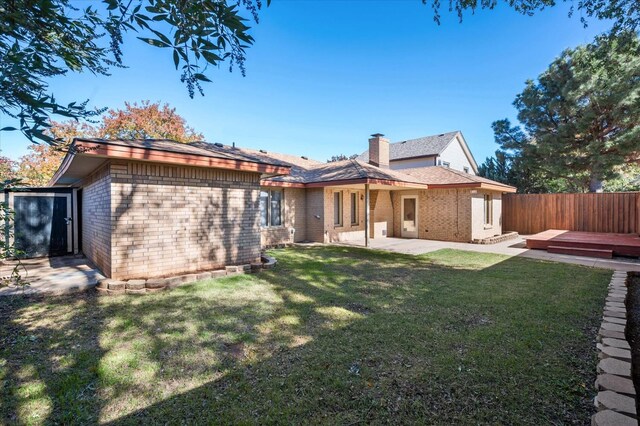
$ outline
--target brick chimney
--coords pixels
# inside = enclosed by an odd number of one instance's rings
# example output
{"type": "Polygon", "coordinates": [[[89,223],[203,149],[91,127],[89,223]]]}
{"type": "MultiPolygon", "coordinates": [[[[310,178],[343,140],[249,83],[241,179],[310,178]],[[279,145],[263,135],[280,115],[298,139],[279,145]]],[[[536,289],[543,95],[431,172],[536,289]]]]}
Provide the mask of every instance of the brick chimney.
{"type": "Polygon", "coordinates": [[[377,133],[373,134],[369,140],[369,163],[375,166],[383,168],[389,168],[389,140],[385,138],[383,134],[377,133]]]}

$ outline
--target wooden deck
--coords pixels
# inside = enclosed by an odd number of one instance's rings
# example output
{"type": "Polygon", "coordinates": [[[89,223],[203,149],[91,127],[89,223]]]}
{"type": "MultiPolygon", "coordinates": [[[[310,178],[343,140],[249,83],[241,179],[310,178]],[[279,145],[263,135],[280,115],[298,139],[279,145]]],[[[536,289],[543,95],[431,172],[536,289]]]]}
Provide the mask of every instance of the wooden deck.
{"type": "Polygon", "coordinates": [[[559,253],[595,257],[605,257],[609,258],[613,255],[640,257],[640,236],[637,234],[625,234],[569,231],[551,229],[525,238],[528,249],[541,249],[559,253]]]}

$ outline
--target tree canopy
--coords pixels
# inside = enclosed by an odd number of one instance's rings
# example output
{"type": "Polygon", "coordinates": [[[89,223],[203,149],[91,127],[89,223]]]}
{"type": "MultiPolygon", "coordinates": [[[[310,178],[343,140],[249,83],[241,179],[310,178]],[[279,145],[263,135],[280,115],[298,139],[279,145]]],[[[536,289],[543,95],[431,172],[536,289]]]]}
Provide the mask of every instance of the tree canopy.
{"type": "Polygon", "coordinates": [[[116,110],[112,109],[108,111],[97,131],[99,137],[110,139],[169,139],[181,142],[203,141],[204,137],[201,133],[195,132],[193,128],[187,126],[185,119],[176,113],[175,108],[171,108],[168,104],[152,103],[144,100],[141,104],[125,102],[125,109],[116,110]]]}
{"type": "MultiPolygon", "coordinates": [[[[230,69],[237,68],[244,74],[246,49],[254,43],[247,21],[258,22],[258,11],[272,0],[210,0],[188,1],[164,0],[102,0],[79,4],[71,0],[8,0],[0,3],[0,106],[0,112],[18,120],[18,128],[6,127],[0,131],[19,130],[33,142],[56,143],[51,133],[46,131],[50,121],[69,118],[90,119],[98,116],[105,110],[92,108],[81,98],[65,103],[54,97],[49,88],[50,78],[85,72],[107,76],[112,68],[125,66],[122,50],[125,34],[134,33],[143,42],[167,51],[191,97],[204,93],[201,83],[210,81],[211,70],[225,64],[230,69]]],[[[585,23],[587,18],[612,20],[614,34],[635,31],[640,23],[640,3],[635,0],[581,0],[575,8],[585,23]]],[[[465,12],[480,9],[494,9],[499,0],[451,0],[448,10],[456,12],[461,20],[465,12]]],[[[519,12],[528,15],[555,5],[557,0],[508,0],[507,4],[519,12]]],[[[440,22],[441,0],[420,0],[432,8],[436,22],[440,22]]]]}
{"type": "MultiPolygon", "coordinates": [[[[21,157],[17,165],[11,161],[9,169],[13,171],[13,177],[19,178],[21,184],[31,186],[43,186],[47,185],[62,161],[67,151],[66,147],[76,137],[93,138],[145,138],[170,139],[180,142],[202,141],[205,137],[187,125],[186,120],[167,104],[155,102],[144,101],[140,103],[125,103],[124,109],[110,109],[104,116],[101,121],[93,125],[75,120],[70,120],[63,122],[51,122],[47,132],[51,137],[61,142],[55,145],[39,144],[33,144],[29,146],[29,153],[21,157]]],[[[3,170],[2,156],[0,157],[0,174],[3,170]]]]}
{"type": "Polygon", "coordinates": [[[519,125],[512,126],[508,119],[493,123],[496,142],[501,146],[501,154],[483,165],[483,173],[492,174],[515,185],[525,192],[570,191],[596,191],[601,189],[603,181],[618,178],[623,164],[640,160],[640,56],[636,54],[640,45],[637,36],[622,47],[616,37],[600,36],[593,43],[564,51],[536,80],[527,81],[525,88],[516,98],[514,105],[518,111],[519,125]],[[507,165],[511,170],[505,173],[498,171],[498,164],[507,165]]]}
{"type": "MultiPolygon", "coordinates": [[[[189,1],[161,0],[104,0],[78,5],[71,0],[10,0],[0,3],[0,112],[18,119],[20,131],[33,142],[42,141],[51,143],[55,141],[50,132],[46,132],[51,116],[86,119],[97,116],[104,111],[88,109],[87,102],[74,101],[64,105],[51,94],[48,83],[51,78],[81,72],[108,75],[111,67],[123,67],[122,44],[126,33],[135,32],[143,42],[167,50],[172,56],[175,65],[192,98],[196,92],[203,93],[201,82],[210,81],[206,74],[210,67],[226,64],[232,69],[237,66],[244,75],[245,49],[253,43],[245,15],[250,15],[257,22],[262,0],[211,0],[189,1]]],[[[15,129],[4,127],[5,131],[15,129]]]]}
{"type": "MultiPolygon", "coordinates": [[[[636,31],[640,25],[640,5],[637,0],[581,0],[576,4],[569,0],[562,0],[566,2],[571,2],[570,16],[577,12],[581,15],[580,20],[587,26],[589,17],[601,20],[610,20],[612,24],[611,34],[618,35],[636,31]]],[[[461,22],[466,11],[474,12],[479,9],[494,9],[498,4],[499,0],[450,0],[448,11],[455,11],[461,22]]],[[[530,15],[556,5],[558,0],[504,0],[508,5],[521,14],[530,15]]],[[[423,4],[430,5],[434,13],[434,20],[440,23],[442,4],[441,0],[422,0],[423,4]]]]}
{"type": "Polygon", "coordinates": [[[4,156],[0,156],[0,188],[4,188],[4,184],[5,185],[16,177],[16,165],[15,161],[14,161],[9,158],[4,156]]]}
{"type": "Polygon", "coordinates": [[[327,160],[328,163],[332,162],[345,161],[343,160],[356,159],[358,156],[358,154],[355,154],[348,156],[344,154],[338,154],[340,155],[335,155],[331,157],[331,158],[327,160]]]}

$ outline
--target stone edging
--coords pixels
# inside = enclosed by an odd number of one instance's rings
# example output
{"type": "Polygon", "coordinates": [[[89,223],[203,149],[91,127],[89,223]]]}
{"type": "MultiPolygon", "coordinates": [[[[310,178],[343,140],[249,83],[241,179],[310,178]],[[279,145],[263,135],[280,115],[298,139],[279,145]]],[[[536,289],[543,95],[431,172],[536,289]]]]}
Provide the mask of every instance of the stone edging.
{"type": "Polygon", "coordinates": [[[622,271],[615,271],[610,284],[603,315],[603,321],[599,331],[597,347],[600,360],[597,367],[598,376],[595,383],[598,393],[594,401],[598,411],[592,418],[592,425],[596,426],[615,425],[623,426],[628,425],[637,425],[636,400],[636,393],[631,374],[631,350],[625,334],[627,318],[625,301],[627,294],[627,273],[622,271]]]}
{"type": "Polygon", "coordinates": [[[99,280],[96,288],[100,293],[110,295],[135,294],[140,295],[150,293],[154,293],[174,288],[184,284],[187,284],[202,280],[219,278],[225,276],[246,273],[256,273],[263,269],[270,269],[275,267],[277,260],[269,256],[262,255],[262,262],[250,264],[233,266],[228,266],[223,269],[190,274],[181,275],[165,278],[133,279],[127,281],[110,279],[110,278],[99,280]]]}
{"type": "Polygon", "coordinates": [[[496,236],[489,237],[482,239],[476,239],[471,242],[477,244],[494,244],[513,239],[517,238],[519,236],[518,232],[509,232],[496,236]]]}

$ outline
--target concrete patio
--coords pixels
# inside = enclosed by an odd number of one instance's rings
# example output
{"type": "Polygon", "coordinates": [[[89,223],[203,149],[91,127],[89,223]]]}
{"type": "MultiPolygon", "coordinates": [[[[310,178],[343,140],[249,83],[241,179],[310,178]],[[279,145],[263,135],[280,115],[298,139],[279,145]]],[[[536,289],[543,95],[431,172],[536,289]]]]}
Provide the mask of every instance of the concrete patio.
{"type": "MultiPolygon", "coordinates": [[[[72,256],[64,256],[60,257],[44,258],[22,260],[22,264],[26,270],[21,268],[20,274],[30,285],[23,289],[12,285],[8,287],[0,288],[0,297],[25,294],[61,294],[86,290],[94,287],[100,279],[106,278],[85,258],[79,258],[72,256]]],[[[10,275],[17,261],[4,261],[0,266],[0,276],[5,277],[10,275]]]]}
{"type": "MultiPolygon", "coordinates": [[[[378,238],[370,240],[370,248],[408,254],[418,255],[444,249],[452,249],[501,254],[509,256],[518,256],[542,260],[583,265],[587,266],[614,270],[629,271],[640,271],[640,259],[616,257],[612,259],[604,259],[549,253],[544,250],[530,250],[525,247],[525,236],[520,236],[515,239],[488,245],[428,240],[416,239],[389,238],[378,238]]],[[[358,246],[362,247],[364,242],[344,242],[343,245],[358,246]]]]}

